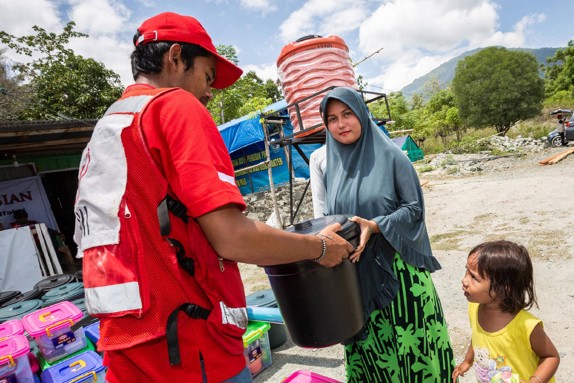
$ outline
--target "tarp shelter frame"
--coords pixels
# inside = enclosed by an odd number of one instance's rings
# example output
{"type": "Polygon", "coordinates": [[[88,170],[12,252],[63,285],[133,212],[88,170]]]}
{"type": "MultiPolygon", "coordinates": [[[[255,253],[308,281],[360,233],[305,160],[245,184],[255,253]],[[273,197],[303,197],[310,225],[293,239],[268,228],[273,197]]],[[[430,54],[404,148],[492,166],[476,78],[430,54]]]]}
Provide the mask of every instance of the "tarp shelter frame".
{"type": "MultiPolygon", "coordinates": [[[[277,110],[261,114],[262,125],[265,136],[265,146],[266,154],[269,160],[269,150],[270,146],[275,145],[288,148],[286,157],[288,162],[289,174],[290,216],[290,225],[294,224],[297,215],[310,185],[310,178],[306,183],[304,190],[294,210],[293,175],[293,163],[292,158],[293,154],[292,150],[294,147],[308,165],[309,159],[299,145],[312,144],[324,144],[326,139],[325,127],[317,131],[306,135],[305,133],[313,131],[322,126],[324,123],[318,123],[308,127],[304,126],[300,110],[300,104],[314,97],[325,94],[337,86],[330,86],[277,110]],[[299,128],[297,132],[287,135],[282,134],[282,128],[285,122],[289,117],[281,115],[281,112],[294,108],[297,115],[299,128]],[[279,139],[271,139],[269,133],[269,129],[271,125],[279,125],[281,131],[279,139]]],[[[387,113],[387,117],[381,118],[373,118],[378,125],[383,125],[392,120],[390,109],[387,97],[385,93],[376,92],[363,90],[359,90],[367,105],[371,103],[382,99],[384,101],[387,113]]],[[[275,214],[281,225],[271,171],[269,168],[269,178],[271,195],[273,202],[275,214]]]]}

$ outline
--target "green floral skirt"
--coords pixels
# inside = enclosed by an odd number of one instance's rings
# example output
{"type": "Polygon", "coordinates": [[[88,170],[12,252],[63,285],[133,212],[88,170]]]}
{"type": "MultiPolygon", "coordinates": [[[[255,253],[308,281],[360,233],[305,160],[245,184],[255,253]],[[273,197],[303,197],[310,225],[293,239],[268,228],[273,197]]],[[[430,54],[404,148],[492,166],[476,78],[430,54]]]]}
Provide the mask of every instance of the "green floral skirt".
{"type": "Polygon", "coordinates": [[[345,346],[345,354],[347,382],[358,383],[441,383],[452,381],[451,375],[455,365],[453,353],[441,304],[429,272],[414,267],[403,262],[398,252],[393,263],[393,269],[399,281],[399,290],[395,299],[385,308],[371,313],[366,325],[368,339],[345,346]]]}

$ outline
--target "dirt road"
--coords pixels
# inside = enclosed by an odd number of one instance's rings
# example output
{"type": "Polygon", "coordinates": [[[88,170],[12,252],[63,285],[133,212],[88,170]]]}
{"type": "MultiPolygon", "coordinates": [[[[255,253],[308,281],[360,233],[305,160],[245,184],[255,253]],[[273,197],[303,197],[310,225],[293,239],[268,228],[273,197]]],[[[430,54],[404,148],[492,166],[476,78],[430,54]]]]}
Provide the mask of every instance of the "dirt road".
{"type": "MultiPolygon", "coordinates": [[[[473,246],[486,240],[506,239],[524,244],[533,258],[535,273],[535,284],[539,307],[531,311],[543,320],[547,332],[559,350],[562,360],[556,377],[558,382],[570,382],[574,374],[574,292],[572,277],[574,273],[574,217],[574,154],[556,165],[542,166],[537,162],[561,150],[553,149],[521,158],[501,158],[483,166],[483,173],[474,176],[454,177],[437,176],[430,173],[421,173],[421,178],[429,181],[424,188],[428,228],[435,255],[444,268],[432,275],[443,305],[457,361],[461,360],[467,348],[470,336],[467,314],[467,303],[461,291],[461,280],[468,252],[473,246]]],[[[298,348],[289,341],[272,352],[273,364],[256,378],[255,382],[279,382],[297,370],[310,370],[344,382],[343,352],[341,346],[313,350],[298,348]]],[[[242,265],[242,275],[246,285],[246,294],[269,287],[264,271],[254,266],[242,265]]],[[[468,373],[461,383],[474,382],[472,374],[468,373]]]]}

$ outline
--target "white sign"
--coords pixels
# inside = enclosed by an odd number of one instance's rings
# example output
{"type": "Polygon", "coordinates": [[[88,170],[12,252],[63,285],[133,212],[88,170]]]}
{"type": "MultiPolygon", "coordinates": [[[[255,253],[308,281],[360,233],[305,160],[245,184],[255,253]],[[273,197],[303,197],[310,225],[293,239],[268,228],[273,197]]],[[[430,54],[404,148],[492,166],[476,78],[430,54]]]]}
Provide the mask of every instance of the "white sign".
{"type": "Polygon", "coordinates": [[[0,182],[0,222],[6,230],[11,228],[11,223],[15,221],[13,215],[15,210],[24,209],[27,211],[29,220],[39,223],[45,223],[47,227],[59,231],[57,224],[43,186],[40,176],[21,178],[8,181],[0,182]]]}
{"type": "Polygon", "coordinates": [[[0,231],[0,291],[15,291],[26,292],[32,290],[35,284],[42,279],[42,275],[34,242],[34,240],[29,227],[25,226],[19,228],[0,231]]]}

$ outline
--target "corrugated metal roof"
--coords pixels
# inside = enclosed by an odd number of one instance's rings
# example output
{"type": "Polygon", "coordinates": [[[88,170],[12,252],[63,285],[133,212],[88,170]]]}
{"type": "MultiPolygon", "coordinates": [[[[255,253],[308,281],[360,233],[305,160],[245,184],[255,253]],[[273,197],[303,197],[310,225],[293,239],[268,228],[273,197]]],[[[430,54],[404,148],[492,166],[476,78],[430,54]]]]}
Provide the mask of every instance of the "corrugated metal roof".
{"type": "Polygon", "coordinates": [[[0,156],[5,157],[11,157],[14,155],[41,155],[64,154],[81,153],[89,140],[97,121],[93,120],[38,121],[0,121],[0,156]]]}

